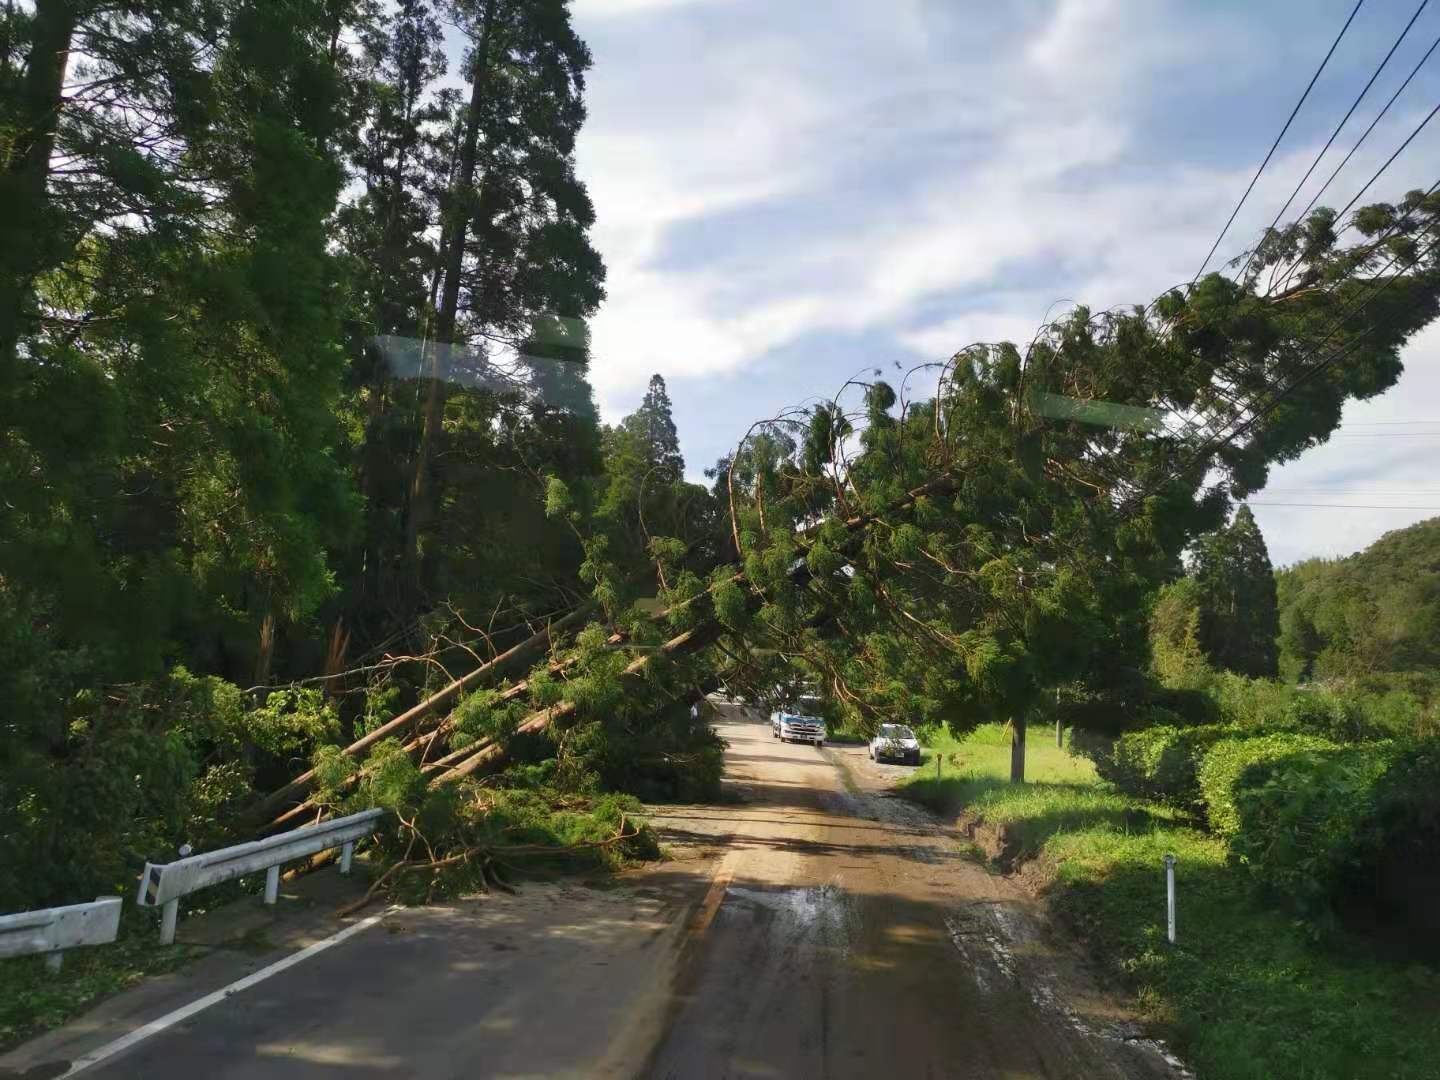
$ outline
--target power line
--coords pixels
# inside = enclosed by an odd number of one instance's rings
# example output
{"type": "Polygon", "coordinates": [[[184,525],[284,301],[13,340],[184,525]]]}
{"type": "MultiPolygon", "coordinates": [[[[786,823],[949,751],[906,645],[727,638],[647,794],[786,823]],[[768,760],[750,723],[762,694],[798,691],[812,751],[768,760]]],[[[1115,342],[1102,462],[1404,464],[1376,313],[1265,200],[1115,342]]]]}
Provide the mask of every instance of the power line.
{"type": "Polygon", "coordinates": [[[1345,498],[1440,498],[1440,491],[1433,489],[1405,490],[1386,490],[1370,491],[1341,488],[1327,489],[1322,487],[1306,489],[1272,488],[1267,485],[1262,494],[1273,494],[1282,499],[1345,498]]]}
{"type": "MultiPolygon", "coordinates": [[[[1298,195],[1380,75],[1428,4],[1429,0],[1421,0],[1420,4],[1352,103],[1285,202],[1277,212],[1266,233],[1274,230],[1285,212],[1298,195]]],[[[1259,247],[1252,249],[1239,275],[1243,279],[1259,247]]]]}
{"type": "Polygon", "coordinates": [[[1326,66],[1365,0],[1357,0],[1355,6],[1331,45],[1281,130],[1214,243],[1190,284],[1192,290],[1204,271],[1253,189],[1326,66]]]}
{"type": "Polygon", "coordinates": [[[1318,190],[1299,216],[1303,219],[1314,207],[1320,198],[1362,145],[1401,94],[1440,45],[1440,35],[1433,43],[1352,147],[1345,157],[1318,190]]]}
{"type": "MultiPolygon", "coordinates": [[[[1291,383],[1272,396],[1271,400],[1224,438],[1213,436],[1191,454],[1178,470],[1170,470],[1163,483],[1179,475],[1205,457],[1249,431],[1258,422],[1271,412],[1302,384],[1351,353],[1376,328],[1372,324],[1357,334],[1344,348],[1300,373],[1291,383]]],[[[1339,314],[1312,352],[1318,352],[1319,346],[1329,339],[1348,317],[1361,311],[1401,275],[1402,271],[1379,282],[1362,301],[1339,314]]],[[[1419,263],[1440,241],[1439,237],[1414,255],[1405,268],[1409,270],[1419,263]]],[[[1377,273],[1377,280],[1399,260],[1398,253],[1377,273]]],[[[1139,497],[1152,494],[1158,485],[1152,484],[1139,497]]]]}
{"type": "Polygon", "coordinates": [[[1440,512],[1440,506],[1347,504],[1271,502],[1266,501],[1246,500],[1249,506],[1266,507],[1320,509],[1423,511],[1433,511],[1440,512]]]}
{"type": "Polygon", "coordinates": [[[1337,220],[1350,210],[1369,188],[1388,168],[1393,162],[1420,133],[1429,123],[1440,110],[1440,102],[1434,107],[1404,141],[1336,216],[1337,220]]]}

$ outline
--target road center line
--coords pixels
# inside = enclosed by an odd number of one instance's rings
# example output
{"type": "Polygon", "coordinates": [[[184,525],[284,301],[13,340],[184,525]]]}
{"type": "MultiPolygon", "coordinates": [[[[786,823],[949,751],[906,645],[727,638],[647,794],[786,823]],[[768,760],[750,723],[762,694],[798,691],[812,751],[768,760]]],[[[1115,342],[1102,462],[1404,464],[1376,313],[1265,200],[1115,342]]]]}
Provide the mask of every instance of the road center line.
{"type": "Polygon", "coordinates": [[[402,908],[393,906],[377,914],[366,918],[274,963],[150,1022],[117,1039],[75,1059],[62,1077],[69,1077],[104,1061],[230,997],[243,991],[371,927],[402,908]]]}

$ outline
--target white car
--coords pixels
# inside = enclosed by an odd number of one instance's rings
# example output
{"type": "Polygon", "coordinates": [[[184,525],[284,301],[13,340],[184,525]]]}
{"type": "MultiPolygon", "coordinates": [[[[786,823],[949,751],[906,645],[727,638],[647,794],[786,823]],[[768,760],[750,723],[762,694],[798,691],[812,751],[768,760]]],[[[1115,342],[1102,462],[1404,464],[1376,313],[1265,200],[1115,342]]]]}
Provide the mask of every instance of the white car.
{"type": "Polygon", "coordinates": [[[907,726],[896,724],[882,724],[879,733],[869,742],[869,756],[873,761],[898,760],[911,765],[920,765],[920,744],[913,730],[907,726]]]}
{"type": "Polygon", "coordinates": [[[772,736],[786,742],[809,742],[822,747],[826,737],[825,721],[817,715],[814,699],[802,698],[794,708],[783,708],[771,714],[772,736]]]}

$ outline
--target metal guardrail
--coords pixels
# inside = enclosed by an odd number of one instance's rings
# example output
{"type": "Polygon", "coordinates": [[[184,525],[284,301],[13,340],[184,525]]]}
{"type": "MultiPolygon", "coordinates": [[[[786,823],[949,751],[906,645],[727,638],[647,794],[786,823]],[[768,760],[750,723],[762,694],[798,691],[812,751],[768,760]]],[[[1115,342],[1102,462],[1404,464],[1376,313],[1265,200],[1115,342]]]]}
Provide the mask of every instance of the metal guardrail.
{"type": "Polygon", "coordinates": [[[337,847],[342,848],[340,873],[349,873],[355,842],[371,834],[377,822],[387,811],[376,808],[314,825],[306,826],[265,839],[188,857],[164,864],[147,863],[140,881],[137,903],[141,906],[162,908],[161,944],[173,944],[178,913],[178,898],[204,888],[263,870],[267,872],[264,901],[274,905],[278,896],[280,867],[285,863],[337,847]]]}
{"type": "Polygon", "coordinates": [[[59,972],[63,962],[63,950],[77,947],[105,944],[115,942],[118,932],[122,901],[120,897],[107,897],[91,902],[0,916],[0,959],[33,954],[46,954],[46,964],[52,972],[59,972]]]}

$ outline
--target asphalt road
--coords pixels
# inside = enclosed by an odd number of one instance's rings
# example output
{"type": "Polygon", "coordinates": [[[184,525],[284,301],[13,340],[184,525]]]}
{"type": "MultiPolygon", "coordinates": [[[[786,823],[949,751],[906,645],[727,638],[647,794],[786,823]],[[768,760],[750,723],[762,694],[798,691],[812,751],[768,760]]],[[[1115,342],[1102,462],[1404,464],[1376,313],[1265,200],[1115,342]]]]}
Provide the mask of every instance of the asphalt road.
{"type": "MultiPolygon", "coordinates": [[[[553,883],[449,906],[398,911],[344,941],[141,1041],[79,1074],[101,1078],[233,1080],[350,1077],[1002,1077],[1145,1078],[1183,1075],[1090,980],[1073,951],[1048,932],[1035,902],[1013,884],[976,864],[949,832],[918,808],[885,793],[903,767],[872,765],[861,748],[817,748],[773,741],[768,724],[729,707],[720,733],[728,740],[726,804],[667,809],[655,816],[674,858],[603,887],[553,883]]],[[[184,1001],[184,980],[151,1005],[109,1002],[110,1023],[83,1020],[0,1059],[0,1075],[52,1076],[115,1033],[117,1014],[131,1029],[184,1001]]]]}

